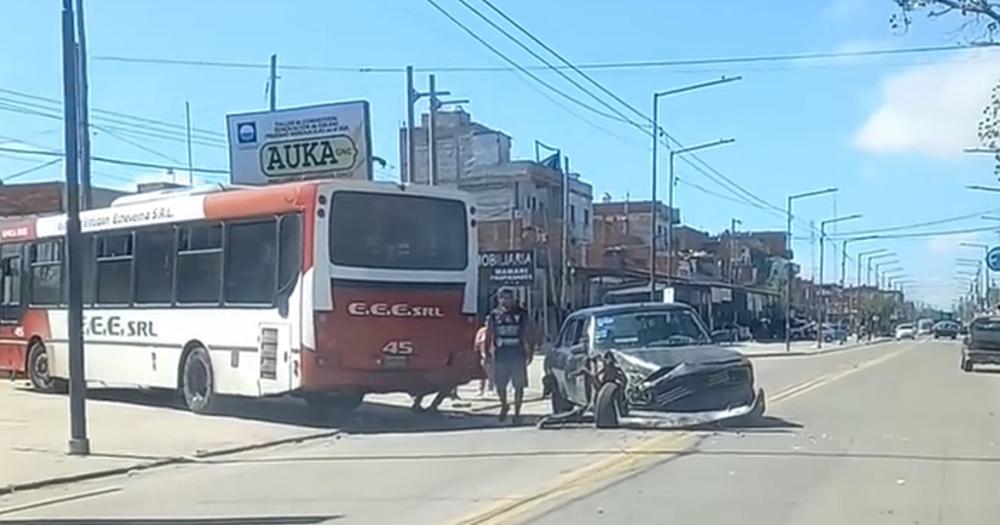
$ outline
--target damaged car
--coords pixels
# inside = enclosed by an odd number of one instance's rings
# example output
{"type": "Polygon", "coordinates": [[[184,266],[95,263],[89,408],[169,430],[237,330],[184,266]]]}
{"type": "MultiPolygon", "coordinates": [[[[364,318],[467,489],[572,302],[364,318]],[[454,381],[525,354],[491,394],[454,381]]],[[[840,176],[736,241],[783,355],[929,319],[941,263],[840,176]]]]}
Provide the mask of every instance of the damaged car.
{"type": "Polygon", "coordinates": [[[637,303],[609,305],[580,310],[570,315],[564,323],[557,342],[545,355],[543,386],[551,400],[552,414],[539,422],[542,427],[583,420],[592,416],[597,428],[615,428],[625,419],[654,420],[658,424],[674,427],[692,426],[737,418],[755,418],[764,414],[764,394],[756,386],[753,368],[749,360],[737,351],[716,345],[696,311],[688,305],[673,303],[637,303]]]}

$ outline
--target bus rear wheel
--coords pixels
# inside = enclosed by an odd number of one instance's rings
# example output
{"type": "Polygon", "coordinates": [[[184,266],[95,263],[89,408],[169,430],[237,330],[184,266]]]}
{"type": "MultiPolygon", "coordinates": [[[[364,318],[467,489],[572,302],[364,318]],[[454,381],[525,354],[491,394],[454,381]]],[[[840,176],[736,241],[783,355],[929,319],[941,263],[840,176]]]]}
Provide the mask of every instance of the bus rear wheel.
{"type": "Polygon", "coordinates": [[[66,390],[66,382],[61,379],[55,378],[51,376],[51,362],[49,358],[47,349],[43,343],[39,341],[34,341],[29,348],[27,363],[27,370],[30,381],[32,385],[36,390],[47,393],[64,393],[66,390]]]}
{"type": "Polygon", "coordinates": [[[201,347],[196,347],[187,354],[182,365],[180,377],[180,388],[182,398],[185,404],[194,413],[210,413],[216,404],[217,396],[214,391],[214,375],[212,369],[210,357],[207,351],[201,347]]]}

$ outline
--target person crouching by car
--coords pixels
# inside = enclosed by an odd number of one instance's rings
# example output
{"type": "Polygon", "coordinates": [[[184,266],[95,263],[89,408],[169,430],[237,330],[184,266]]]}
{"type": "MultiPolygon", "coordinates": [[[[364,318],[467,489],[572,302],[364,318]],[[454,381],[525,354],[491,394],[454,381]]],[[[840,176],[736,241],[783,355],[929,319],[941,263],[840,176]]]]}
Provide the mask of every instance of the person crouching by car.
{"type": "Polygon", "coordinates": [[[512,384],[514,391],[514,423],[519,424],[525,388],[528,386],[527,367],[531,359],[534,342],[532,325],[528,313],[515,302],[513,290],[506,288],[499,290],[498,297],[499,306],[491,311],[487,319],[486,346],[492,353],[492,376],[501,405],[499,416],[500,422],[505,420],[509,410],[507,399],[507,385],[512,384]]]}

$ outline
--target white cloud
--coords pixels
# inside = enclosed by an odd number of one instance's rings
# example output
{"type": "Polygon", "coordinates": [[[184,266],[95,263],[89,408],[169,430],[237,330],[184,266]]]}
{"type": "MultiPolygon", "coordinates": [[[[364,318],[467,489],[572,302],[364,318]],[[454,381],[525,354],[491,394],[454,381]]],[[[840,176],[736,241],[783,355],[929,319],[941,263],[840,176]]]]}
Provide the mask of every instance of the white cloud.
{"type": "Polygon", "coordinates": [[[997,62],[1000,53],[983,50],[962,54],[940,63],[912,67],[884,79],[881,86],[881,103],[853,137],[853,143],[862,150],[875,153],[893,153],[914,152],[937,157],[958,156],[963,154],[963,149],[978,144],[976,130],[981,112],[988,101],[991,88],[1000,78],[997,62]]]}

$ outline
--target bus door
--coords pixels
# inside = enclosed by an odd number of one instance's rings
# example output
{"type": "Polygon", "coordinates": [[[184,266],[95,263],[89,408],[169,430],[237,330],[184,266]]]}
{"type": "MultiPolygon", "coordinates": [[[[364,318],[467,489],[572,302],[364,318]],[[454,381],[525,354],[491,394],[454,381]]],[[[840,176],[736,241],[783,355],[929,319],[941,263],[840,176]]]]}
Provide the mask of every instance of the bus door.
{"type": "Polygon", "coordinates": [[[287,323],[260,323],[258,333],[259,374],[258,383],[261,395],[282,393],[291,389],[291,383],[292,358],[291,351],[291,325],[287,323]]]}
{"type": "Polygon", "coordinates": [[[7,370],[22,371],[26,361],[26,342],[22,321],[26,310],[23,296],[24,286],[23,271],[24,267],[23,254],[24,243],[13,243],[0,246],[0,369],[7,370]]]}

